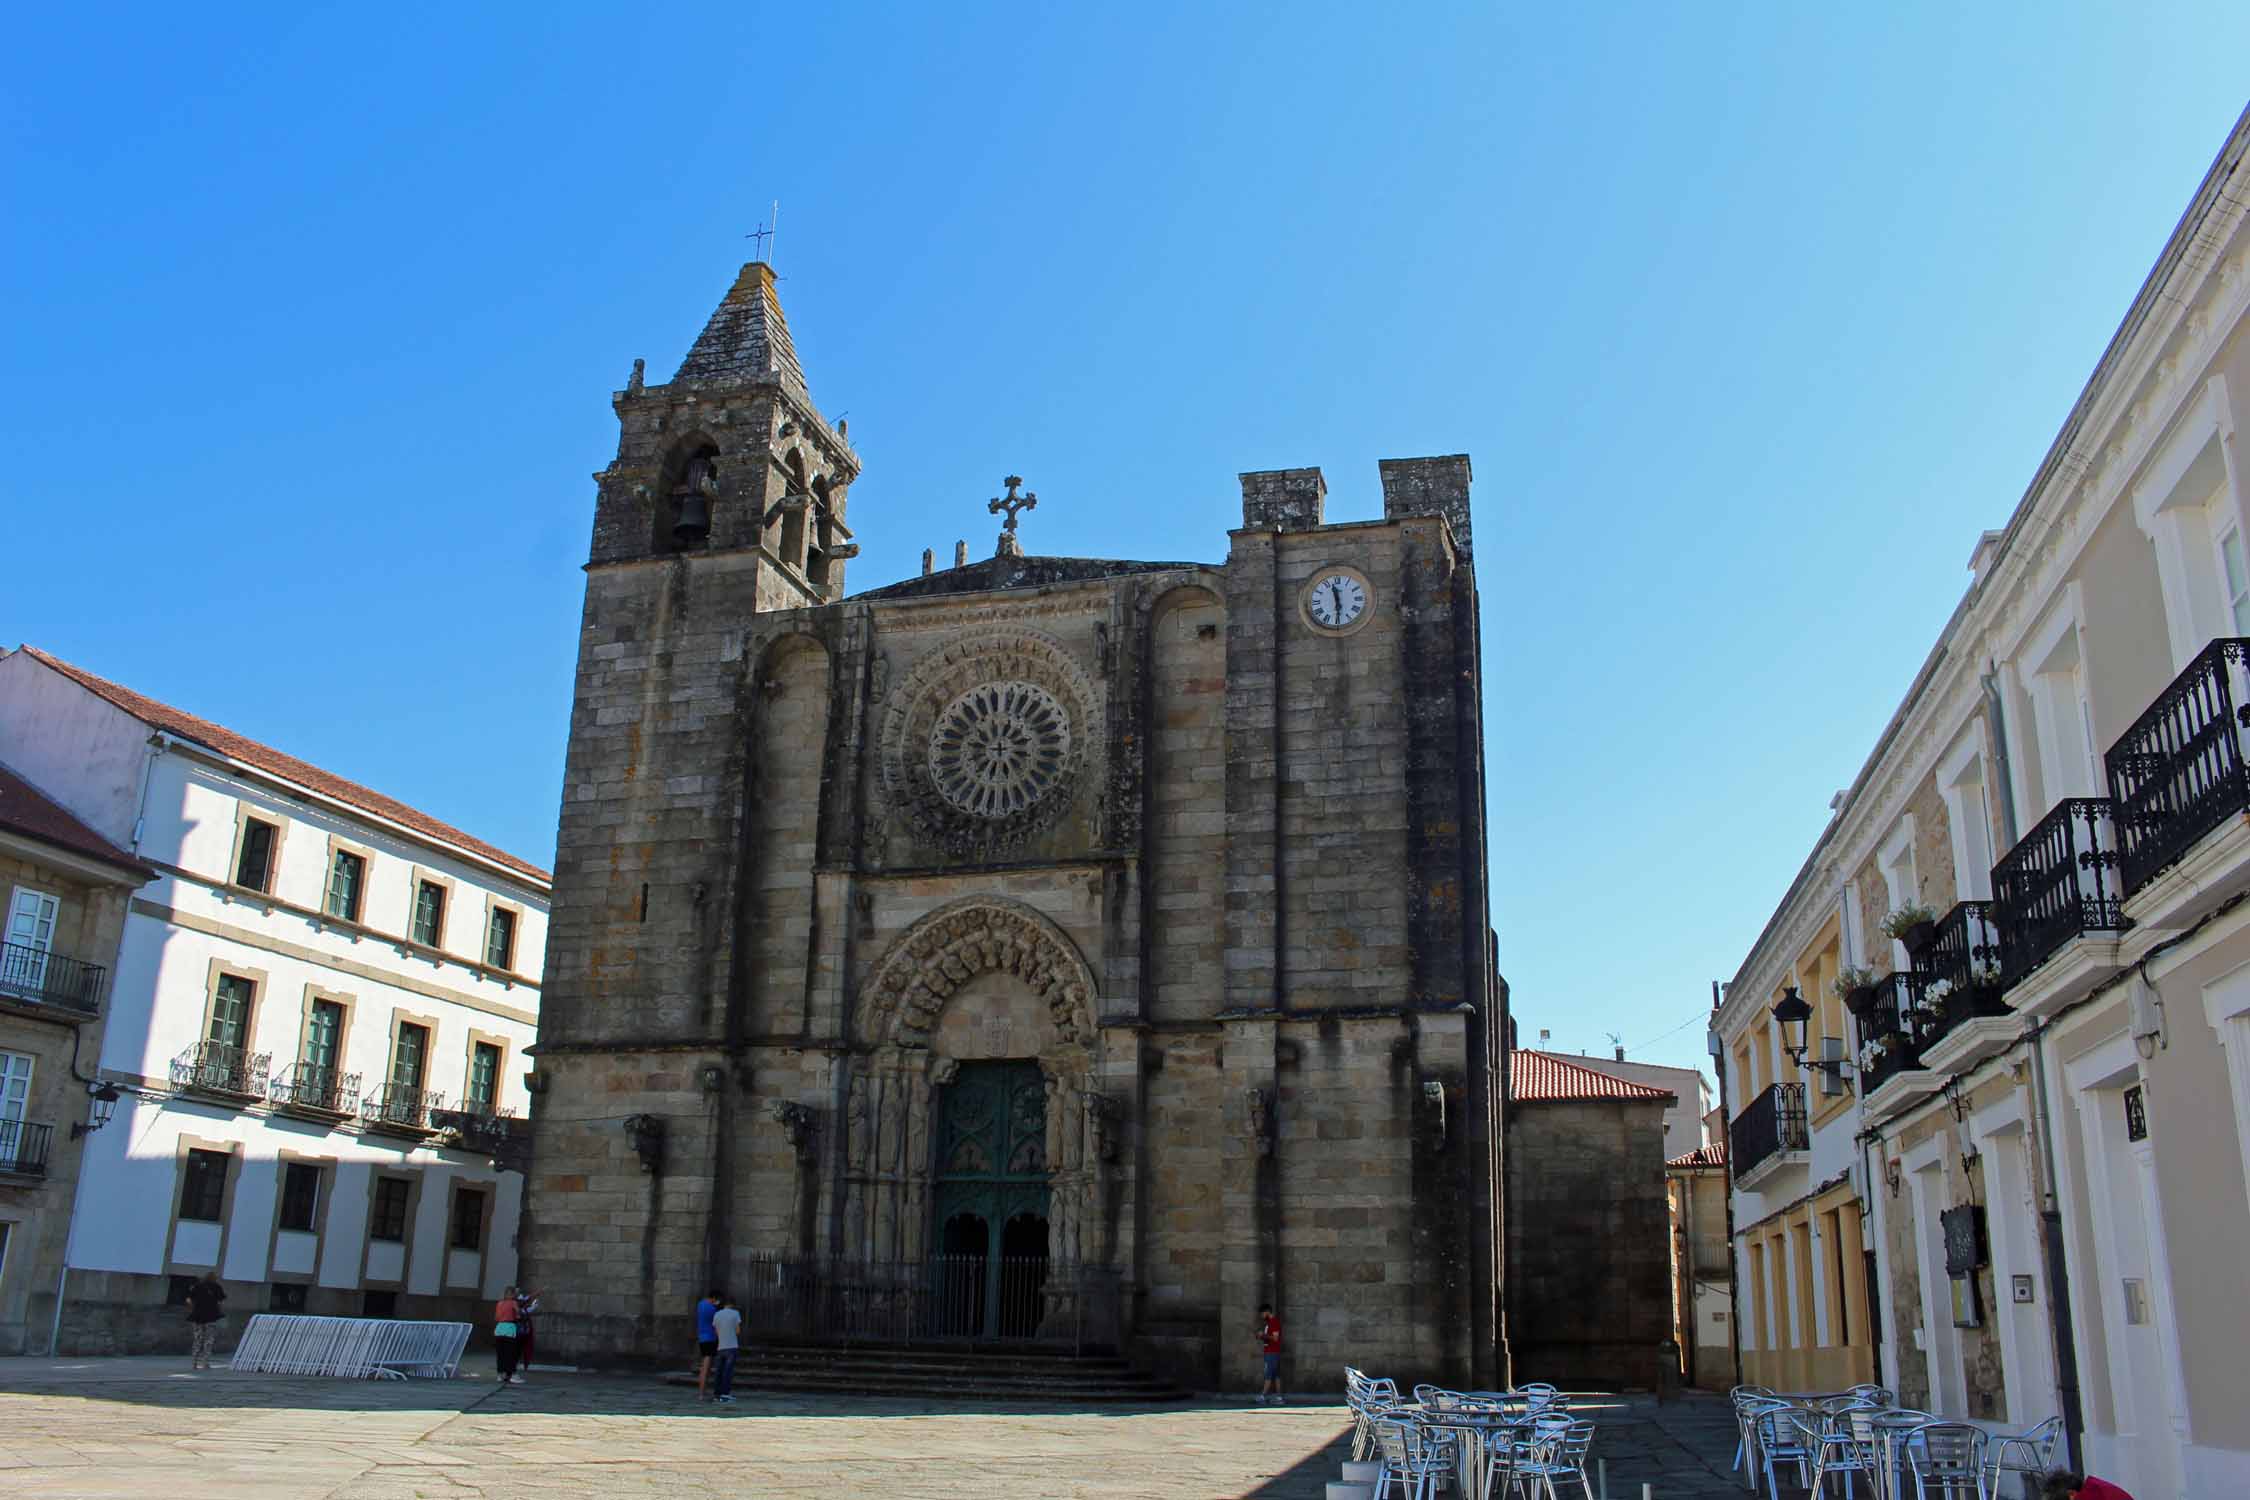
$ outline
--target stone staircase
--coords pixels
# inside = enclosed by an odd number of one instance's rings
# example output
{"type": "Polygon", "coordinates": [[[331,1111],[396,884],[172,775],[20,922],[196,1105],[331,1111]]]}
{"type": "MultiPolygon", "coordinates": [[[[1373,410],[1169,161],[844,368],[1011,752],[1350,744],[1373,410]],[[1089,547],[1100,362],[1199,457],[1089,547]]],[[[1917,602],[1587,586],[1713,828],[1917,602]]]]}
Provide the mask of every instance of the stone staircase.
{"type": "MultiPolygon", "coordinates": [[[[1186,1392],[1143,1374],[1121,1357],[1028,1346],[993,1348],[933,1345],[832,1345],[746,1344],[737,1363],[734,1385],[736,1394],[796,1393],[1049,1403],[1159,1404],[1186,1399],[1186,1392]]],[[[672,1384],[695,1384],[694,1372],[667,1377],[672,1384]]]]}

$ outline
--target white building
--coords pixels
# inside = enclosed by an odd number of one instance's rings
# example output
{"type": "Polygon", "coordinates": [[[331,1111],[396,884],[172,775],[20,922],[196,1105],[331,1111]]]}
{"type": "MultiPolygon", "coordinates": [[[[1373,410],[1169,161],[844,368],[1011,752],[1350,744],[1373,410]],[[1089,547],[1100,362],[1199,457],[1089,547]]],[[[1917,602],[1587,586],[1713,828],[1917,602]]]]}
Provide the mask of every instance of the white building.
{"type": "Polygon", "coordinates": [[[2250,1493],[2250,1299],[2242,1295],[2250,1221],[2250,546],[2250,459],[2238,441],[2250,408],[2250,113],[2231,134],[2005,526],[1976,540],[1968,591],[1713,1018],[1730,1106],[1744,1379],[1778,1387],[1826,1389],[1873,1374],[1908,1403],[2001,1430],[2060,1417],[2084,1466],[2136,1494],[2208,1500],[2250,1493]]]}
{"type": "Polygon", "coordinates": [[[1553,1052],[1549,1053],[1610,1076],[1667,1090],[1676,1100],[1665,1112],[1665,1156],[1667,1160],[1698,1151],[1711,1142],[1707,1121],[1715,1102],[1709,1080],[1697,1069],[1630,1061],[1623,1058],[1553,1052]]]}
{"type": "Polygon", "coordinates": [[[548,902],[548,873],[393,800],[28,648],[0,656],[0,754],[91,827],[159,872],[130,902],[112,984],[99,1075],[125,1092],[110,1122],[86,1140],[60,1315],[62,1352],[161,1348],[186,1337],[176,1303],[190,1279],[216,1266],[229,1290],[229,1314],[271,1310],[350,1315],[468,1317],[514,1276],[521,1184],[518,1122],[527,1108],[524,1049],[535,1039],[548,902]]]}

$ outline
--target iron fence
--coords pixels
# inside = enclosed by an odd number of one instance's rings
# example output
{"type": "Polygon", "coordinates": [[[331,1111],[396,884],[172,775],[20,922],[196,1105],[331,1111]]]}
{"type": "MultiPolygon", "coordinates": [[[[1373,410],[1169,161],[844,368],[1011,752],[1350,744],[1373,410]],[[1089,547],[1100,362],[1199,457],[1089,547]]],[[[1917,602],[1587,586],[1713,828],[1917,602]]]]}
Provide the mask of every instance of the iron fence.
{"type": "Polygon", "coordinates": [[[386,1082],[363,1100],[360,1106],[361,1122],[365,1128],[413,1131],[427,1131],[439,1128],[432,1118],[434,1112],[445,1108],[442,1093],[410,1087],[393,1082],[386,1082]]]}
{"type": "Polygon", "coordinates": [[[1782,1083],[1771,1085],[1759,1094],[1734,1118],[1729,1127],[1730,1158],[1737,1176],[1746,1175],[1778,1152],[1807,1150],[1809,1145],[1805,1092],[1803,1083],[1782,1083]]]}
{"type": "Polygon", "coordinates": [[[2250,809],[2250,774],[2246,774],[2243,737],[2250,729],[2250,705],[2243,704],[2244,673],[2250,666],[2250,638],[2215,639],[2185,668],[2107,753],[2106,768],[2117,817],[2123,892],[2129,898],[2223,822],[2250,809]]]}
{"type": "Polygon", "coordinates": [[[52,1125],[15,1119],[0,1119],[0,1173],[42,1177],[46,1175],[53,1129],[52,1125]]]}
{"type": "Polygon", "coordinates": [[[242,1047],[207,1041],[198,1043],[178,1055],[169,1066],[173,1088],[254,1100],[266,1094],[271,1053],[251,1053],[242,1047]]]}
{"type": "Polygon", "coordinates": [[[998,1342],[1115,1349],[1119,1339],[1121,1278],[1113,1269],[1066,1265],[1037,1256],[999,1257],[963,1254],[934,1256],[921,1261],[842,1261],[762,1256],[751,1261],[745,1283],[735,1294],[744,1314],[745,1336],[768,1340],[823,1342],[998,1342]]]}
{"type": "Polygon", "coordinates": [[[2105,798],[2069,798],[2061,802],[2003,857],[1993,870],[1993,914],[2000,933],[2001,983],[2012,988],[2073,939],[2096,932],[2115,933],[2123,929],[2118,843],[2112,802],[2105,798]]]}
{"type": "Polygon", "coordinates": [[[86,1016],[97,1016],[106,968],[58,955],[46,949],[23,944],[0,943],[0,994],[12,999],[71,1011],[86,1016]]]}
{"type": "Polygon", "coordinates": [[[1910,981],[1921,1044],[1926,1048],[1972,1017],[2006,1015],[2009,1011],[2003,999],[2000,934],[1988,902],[1970,901],[1955,904],[1936,925],[1934,935],[1910,981]]]}
{"type": "Polygon", "coordinates": [[[270,1102],[277,1108],[292,1108],[326,1114],[347,1115],[359,1108],[360,1074],[342,1072],[334,1068],[301,1063],[294,1064],[272,1079],[268,1088],[270,1102]]]}
{"type": "Polygon", "coordinates": [[[1867,989],[1854,1008],[1860,1036],[1859,1085],[1863,1099],[1899,1073],[1921,1067],[1924,1038],[1912,973],[1892,973],[1867,989]]]}

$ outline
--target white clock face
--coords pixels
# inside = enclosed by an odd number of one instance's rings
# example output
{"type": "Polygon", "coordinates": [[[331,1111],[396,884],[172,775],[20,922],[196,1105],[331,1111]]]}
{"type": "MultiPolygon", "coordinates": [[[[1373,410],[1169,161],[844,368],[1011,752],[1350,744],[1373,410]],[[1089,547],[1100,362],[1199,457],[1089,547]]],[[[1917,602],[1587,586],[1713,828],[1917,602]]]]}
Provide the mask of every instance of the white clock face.
{"type": "Polygon", "coordinates": [[[1313,583],[1306,601],[1307,612],[1318,625],[1328,629],[1341,629],[1356,623],[1367,607],[1366,587],[1352,574],[1338,571],[1319,576],[1313,583]]]}

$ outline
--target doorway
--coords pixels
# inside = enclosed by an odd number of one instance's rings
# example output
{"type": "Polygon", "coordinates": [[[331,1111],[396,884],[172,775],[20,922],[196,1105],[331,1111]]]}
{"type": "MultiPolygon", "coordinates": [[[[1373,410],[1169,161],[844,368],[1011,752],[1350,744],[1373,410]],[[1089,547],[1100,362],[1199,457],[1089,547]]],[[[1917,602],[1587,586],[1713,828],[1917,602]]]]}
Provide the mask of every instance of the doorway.
{"type": "Polygon", "coordinates": [[[930,1271],[932,1336],[986,1340],[1037,1339],[1044,1321],[1049,1254],[1049,1174],[1046,1153],[1046,1084],[1036,1061],[1025,1059],[964,1063],[940,1091],[933,1204],[935,1256],[930,1271]]]}

